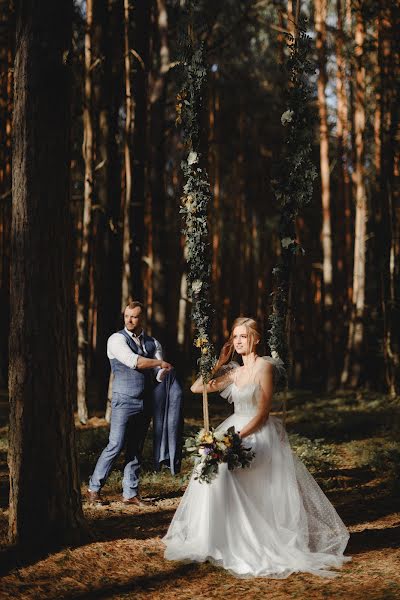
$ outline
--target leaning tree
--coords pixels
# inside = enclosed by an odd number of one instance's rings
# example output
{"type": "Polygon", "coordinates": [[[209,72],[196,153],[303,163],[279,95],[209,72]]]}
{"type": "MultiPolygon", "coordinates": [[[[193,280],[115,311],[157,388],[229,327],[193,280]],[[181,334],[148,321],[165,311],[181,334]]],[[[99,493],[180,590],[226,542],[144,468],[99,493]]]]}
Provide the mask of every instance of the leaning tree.
{"type": "Polygon", "coordinates": [[[73,409],[74,391],[74,367],[72,344],[74,326],[71,241],[69,216],[70,104],[69,58],[72,20],[72,0],[19,0],[16,15],[15,101],[13,121],[13,194],[11,245],[11,311],[9,389],[10,395],[10,510],[9,533],[11,542],[48,547],[54,543],[68,543],[79,535],[83,521],[74,437],[73,409]]]}

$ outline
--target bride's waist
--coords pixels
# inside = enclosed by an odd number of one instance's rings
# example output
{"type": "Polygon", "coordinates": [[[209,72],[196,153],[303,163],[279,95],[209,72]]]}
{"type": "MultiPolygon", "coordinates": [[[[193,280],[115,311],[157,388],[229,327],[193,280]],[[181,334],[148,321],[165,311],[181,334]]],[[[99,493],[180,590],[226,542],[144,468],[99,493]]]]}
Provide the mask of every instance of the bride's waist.
{"type": "Polygon", "coordinates": [[[241,416],[251,418],[257,415],[257,410],[247,409],[240,409],[235,407],[235,408],[234,412],[235,416],[241,416]]]}

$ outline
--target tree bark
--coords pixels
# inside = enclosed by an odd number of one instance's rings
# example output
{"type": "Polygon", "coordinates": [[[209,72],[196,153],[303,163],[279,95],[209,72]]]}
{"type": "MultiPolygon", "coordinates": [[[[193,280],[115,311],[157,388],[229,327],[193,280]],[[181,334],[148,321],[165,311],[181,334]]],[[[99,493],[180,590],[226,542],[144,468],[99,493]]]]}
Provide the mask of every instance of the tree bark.
{"type": "Polygon", "coordinates": [[[125,120],[124,143],[124,192],[122,206],[122,226],[123,230],[122,239],[122,278],[121,301],[121,311],[123,311],[131,298],[133,290],[132,286],[131,265],[131,213],[132,191],[132,166],[131,147],[134,117],[134,100],[132,95],[131,82],[131,63],[129,26],[130,20],[130,4],[129,0],[124,0],[124,76],[125,98],[125,120]]]}
{"type": "Polygon", "coordinates": [[[120,307],[120,288],[118,248],[118,240],[115,225],[119,218],[120,202],[120,192],[117,175],[120,168],[116,140],[115,122],[118,118],[118,102],[120,95],[115,91],[120,87],[119,66],[123,47],[121,15],[122,3],[111,0],[98,0],[93,6],[93,51],[92,64],[97,66],[92,69],[93,81],[95,128],[95,155],[94,184],[96,203],[93,207],[93,247],[94,287],[96,307],[96,344],[94,348],[94,371],[96,378],[97,396],[102,407],[107,396],[109,376],[109,364],[106,352],[107,338],[115,328],[120,307]]]}
{"type": "Polygon", "coordinates": [[[349,164],[350,154],[349,149],[351,144],[349,128],[349,118],[347,86],[347,62],[344,51],[346,46],[346,35],[343,24],[343,16],[344,8],[342,0],[337,0],[336,6],[337,12],[336,59],[337,66],[336,81],[337,111],[337,150],[338,172],[338,183],[337,196],[339,200],[338,215],[343,224],[340,231],[334,232],[338,237],[338,260],[337,265],[339,290],[337,294],[343,308],[344,316],[348,316],[348,309],[351,298],[349,291],[352,287],[352,275],[353,265],[352,256],[353,252],[352,217],[352,185],[349,170],[349,164]]]}
{"type": "Polygon", "coordinates": [[[80,422],[86,424],[88,417],[88,413],[86,400],[88,375],[87,370],[88,356],[89,328],[90,278],[90,256],[92,228],[93,180],[94,145],[93,126],[93,109],[92,68],[93,9],[93,0],[87,0],[86,7],[86,19],[84,65],[84,97],[83,120],[84,135],[83,144],[83,156],[85,164],[84,185],[84,194],[79,271],[78,286],[77,321],[78,346],[77,365],[77,396],[78,414],[80,422]]]}
{"type": "Polygon", "coordinates": [[[167,262],[167,240],[170,225],[166,218],[166,204],[165,177],[166,161],[165,148],[167,87],[170,62],[168,31],[168,14],[165,0],[157,0],[157,12],[155,17],[152,55],[156,58],[156,67],[150,75],[149,103],[150,111],[150,182],[152,221],[153,229],[151,254],[154,260],[148,261],[148,270],[153,290],[153,305],[152,324],[153,332],[156,337],[166,338],[168,302],[168,284],[170,280],[167,262]]]}
{"type": "Polygon", "coordinates": [[[10,279],[10,240],[12,195],[11,190],[11,124],[13,105],[13,62],[14,58],[15,18],[13,8],[9,0],[4,0],[0,7],[1,11],[0,22],[1,26],[0,51],[0,329],[2,333],[0,337],[0,388],[7,387],[8,357],[9,317],[10,305],[9,293],[10,279]]]}
{"type": "Polygon", "coordinates": [[[336,381],[334,354],[332,318],[333,320],[333,268],[331,218],[330,166],[329,155],[329,136],[326,94],[327,79],[326,68],[326,34],[327,0],[315,0],[315,26],[317,35],[316,42],[318,61],[318,98],[319,118],[320,152],[321,197],[322,205],[322,231],[321,235],[323,258],[323,298],[324,312],[323,319],[327,385],[328,392],[335,387],[336,381]]]}
{"type": "Polygon", "coordinates": [[[133,138],[131,138],[132,150],[132,187],[131,226],[132,248],[131,257],[132,279],[132,290],[136,299],[144,300],[143,277],[143,261],[145,238],[146,173],[147,175],[148,107],[149,44],[150,36],[150,18],[152,2],[135,2],[133,14],[134,28],[134,37],[129,51],[132,57],[131,69],[133,74],[132,81],[133,107],[131,129],[133,138]]]}
{"type": "Polygon", "coordinates": [[[350,321],[346,354],[341,379],[342,385],[349,385],[354,388],[358,385],[360,380],[364,345],[365,326],[364,322],[365,314],[366,249],[367,202],[364,166],[365,144],[364,138],[365,130],[365,79],[364,50],[365,32],[360,2],[358,3],[356,14],[355,41],[356,46],[355,51],[355,86],[354,129],[356,158],[355,165],[355,199],[356,203],[354,256],[352,309],[350,321]]]}
{"type": "MultiPolygon", "coordinates": [[[[222,259],[221,248],[221,233],[222,229],[221,206],[221,174],[220,157],[221,153],[220,138],[220,104],[219,75],[217,70],[209,79],[209,165],[211,181],[212,197],[212,204],[210,208],[211,214],[211,239],[212,259],[211,270],[213,297],[213,302],[216,307],[221,307],[222,302],[220,286],[221,284],[221,263],[222,259]]],[[[219,345],[220,326],[213,327],[213,343],[219,345]]]]}
{"type": "Polygon", "coordinates": [[[385,375],[389,395],[394,398],[400,394],[400,258],[400,199],[398,166],[400,162],[400,137],[398,111],[400,96],[396,83],[400,75],[399,59],[400,53],[400,44],[396,35],[400,24],[399,10],[389,0],[381,0],[378,21],[378,49],[379,83],[380,121],[379,142],[377,148],[380,156],[376,159],[380,167],[379,187],[382,205],[379,244],[381,255],[381,301],[383,321],[383,348],[385,375]]]}
{"type": "Polygon", "coordinates": [[[49,548],[54,544],[72,543],[80,536],[83,521],[75,444],[73,405],[75,394],[73,383],[72,345],[74,327],[71,228],[69,210],[70,117],[69,110],[70,96],[69,57],[71,36],[72,4],[69,0],[26,0],[18,3],[15,70],[15,103],[13,119],[13,201],[11,251],[11,316],[9,388],[10,402],[10,447],[9,451],[10,491],[9,536],[11,542],[49,548]]]}

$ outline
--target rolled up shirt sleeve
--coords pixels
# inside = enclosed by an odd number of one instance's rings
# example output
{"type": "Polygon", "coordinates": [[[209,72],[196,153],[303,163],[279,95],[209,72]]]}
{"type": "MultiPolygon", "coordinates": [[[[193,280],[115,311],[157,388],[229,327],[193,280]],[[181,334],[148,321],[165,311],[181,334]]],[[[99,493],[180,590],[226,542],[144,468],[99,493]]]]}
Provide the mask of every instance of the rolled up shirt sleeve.
{"type": "Polygon", "coordinates": [[[124,336],[118,333],[114,333],[109,337],[107,344],[107,355],[110,360],[114,358],[116,359],[129,368],[136,369],[139,355],[132,350],[128,345],[125,340],[124,336]]]}
{"type": "MultiPolygon", "coordinates": [[[[154,340],[156,348],[154,358],[158,360],[163,360],[163,351],[160,342],[154,338],[154,340]]],[[[160,367],[155,367],[154,370],[156,377],[157,381],[161,382],[162,374],[165,369],[163,369],[160,367]]]]}

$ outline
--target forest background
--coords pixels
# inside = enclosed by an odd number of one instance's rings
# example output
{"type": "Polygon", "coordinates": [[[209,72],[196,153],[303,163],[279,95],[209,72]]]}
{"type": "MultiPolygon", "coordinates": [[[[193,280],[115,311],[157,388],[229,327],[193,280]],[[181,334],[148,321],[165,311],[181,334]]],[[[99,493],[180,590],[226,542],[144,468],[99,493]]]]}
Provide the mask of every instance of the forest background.
{"type": "MultiPolygon", "coordinates": [[[[145,302],[149,331],[163,342],[166,357],[186,376],[195,363],[186,276],[185,245],[179,208],[182,194],[182,134],[175,122],[179,84],[180,1],[130,2],[119,0],[76,2],[73,17],[72,75],[71,196],[72,231],[65,227],[65,238],[72,238],[70,259],[75,265],[74,293],[76,306],[75,355],[78,366],[76,382],[82,420],[86,420],[84,403],[88,399],[89,409],[105,407],[109,373],[106,355],[106,338],[121,325],[121,310],[131,297],[145,302]]],[[[319,171],[312,203],[296,221],[297,242],[307,251],[296,258],[292,281],[289,336],[291,384],[299,387],[328,388],[365,386],[395,395],[399,393],[400,272],[399,259],[399,41],[394,34],[399,9],[394,2],[317,1],[301,3],[314,41],[316,72],[312,79],[314,128],[313,157],[319,171]]],[[[282,114],[286,111],[285,31],[293,32],[294,10],[291,1],[226,1],[222,3],[200,2],[195,5],[203,23],[197,35],[204,41],[207,65],[207,87],[204,93],[201,132],[212,192],[209,221],[212,256],[211,304],[216,308],[212,326],[213,342],[220,347],[235,316],[246,314],[255,316],[264,327],[266,342],[273,284],[271,273],[281,249],[278,233],[279,203],[273,193],[274,176],[285,154],[282,114]]],[[[1,317],[0,384],[6,388],[8,363],[10,234],[11,226],[11,132],[15,28],[13,2],[1,1],[0,160],[0,313],[1,317]]]]}
{"type": "MultiPolygon", "coordinates": [[[[354,558],[330,589],[335,597],[397,598],[400,585],[394,547],[398,545],[400,334],[400,261],[399,130],[400,7],[390,0],[304,0],[300,4],[310,42],[309,103],[296,113],[288,112],[288,91],[294,88],[287,67],[298,2],[271,0],[146,0],[20,0],[0,0],[0,544],[2,568],[10,572],[2,583],[7,597],[90,597],[119,597],[126,592],[179,593],[181,598],[220,597],[229,589],[240,590],[229,574],[208,566],[171,566],[163,559],[161,539],[185,488],[191,465],[185,458],[181,476],[152,472],[150,441],[146,446],[142,492],[154,505],[137,514],[120,502],[120,462],[106,485],[111,506],[96,509],[81,501],[85,483],[107,438],[106,406],[110,391],[106,344],[108,336],[122,325],[122,311],[130,297],[145,302],[148,330],[162,342],[166,359],[174,364],[185,388],[185,434],[192,434],[201,424],[201,405],[190,396],[187,385],[197,370],[199,348],[193,345],[192,302],[182,215],[193,205],[184,188],[184,171],[193,158],[186,145],[184,76],[180,41],[188,33],[186,8],[192,8],[190,37],[204,48],[205,81],[199,124],[201,168],[208,170],[211,192],[208,213],[211,271],[203,289],[211,288],[211,338],[217,349],[221,346],[236,315],[254,315],[263,327],[265,353],[272,338],[270,317],[276,297],[275,266],[292,250],[288,316],[280,333],[287,339],[289,383],[287,426],[293,447],[332,501],[352,533],[349,549],[354,558]],[[317,170],[311,202],[298,213],[292,239],[282,238],[281,181],[295,181],[285,165],[302,161],[308,148],[287,145],[293,123],[311,139],[311,156],[317,170]],[[36,549],[55,552],[38,564],[36,549]]],[[[286,582],[242,582],[243,597],[255,597],[273,588],[276,597],[326,598],[325,583],[305,575],[286,582]]],[[[210,402],[211,426],[225,417],[230,408],[214,397],[210,402]]]]}

